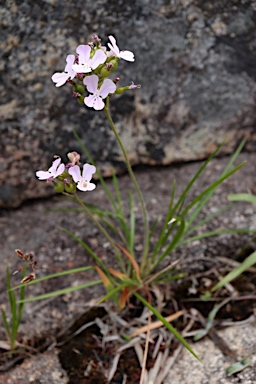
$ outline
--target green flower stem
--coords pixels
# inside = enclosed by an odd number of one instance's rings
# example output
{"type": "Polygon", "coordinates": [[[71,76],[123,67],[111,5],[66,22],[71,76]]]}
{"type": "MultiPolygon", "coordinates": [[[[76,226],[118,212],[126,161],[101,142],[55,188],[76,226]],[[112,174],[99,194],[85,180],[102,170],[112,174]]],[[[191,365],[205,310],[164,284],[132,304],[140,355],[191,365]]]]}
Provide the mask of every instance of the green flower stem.
{"type": "Polygon", "coordinates": [[[109,112],[109,100],[107,97],[107,102],[104,108],[108,121],[119,145],[123,154],[127,167],[129,174],[131,178],[140,201],[143,215],[144,227],[144,249],[142,257],[141,268],[141,273],[142,275],[144,270],[147,265],[147,260],[149,249],[149,226],[146,208],[143,196],[134,174],[131,165],[124,147],[115,127],[114,123],[109,112]]]}
{"type": "Polygon", "coordinates": [[[83,202],[77,195],[75,192],[74,196],[77,202],[79,203],[90,218],[98,228],[104,235],[108,240],[112,246],[114,250],[120,266],[123,272],[125,273],[125,268],[123,260],[119,250],[111,237],[105,229],[100,223],[93,215],[83,202]]]}

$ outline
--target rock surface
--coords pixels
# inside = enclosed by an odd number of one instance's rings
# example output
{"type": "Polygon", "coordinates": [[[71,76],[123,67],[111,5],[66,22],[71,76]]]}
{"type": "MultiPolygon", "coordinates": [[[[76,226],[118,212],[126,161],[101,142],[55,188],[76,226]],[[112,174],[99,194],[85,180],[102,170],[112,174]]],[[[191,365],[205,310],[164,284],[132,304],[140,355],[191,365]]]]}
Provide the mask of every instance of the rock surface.
{"type": "Polygon", "coordinates": [[[233,383],[256,384],[256,346],[255,342],[256,332],[256,322],[254,317],[251,322],[241,326],[233,326],[219,332],[219,336],[237,353],[237,358],[228,358],[221,352],[211,340],[206,339],[199,343],[193,344],[194,350],[202,360],[203,364],[194,359],[191,354],[184,350],[182,356],[173,367],[165,384],[229,384],[233,383]],[[243,371],[228,377],[225,370],[232,364],[246,357],[250,358],[251,365],[243,371]]]}
{"type": "Polygon", "coordinates": [[[106,44],[108,34],[115,35],[120,47],[134,51],[136,59],[135,63],[120,63],[118,73],[121,78],[121,84],[129,84],[131,80],[142,85],[142,89],[114,97],[112,104],[113,116],[132,163],[160,164],[201,159],[209,156],[219,143],[228,139],[223,152],[230,153],[244,135],[249,139],[247,149],[255,149],[256,135],[255,120],[256,64],[256,7],[254,1],[184,0],[169,2],[158,0],[152,4],[146,0],[123,1],[108,0],[65,2],[58,0],[23,1],[7,0],[0,7],[1,33],[0,41],[1,73],[0,93],[2,102],[0,109],[1,122],[0,129],[0,206],[17,206],[26,199],[47,196],[53,191],[37,181],[34,174],[37,169],[48,169],[54,154],[65,156],[68,151],[80,149],[71,130],[77,130],[99,166],[109,175],[112,164],[118,169],[122,168],[122,158],[102,112],[91,111],[77,104],[71,96],[71,89],[67,86],[57,90],[51,80],[52,73],[64,70],[66,54],[74,53],[77,45],[86,43],[96,31],[106,44]]]}

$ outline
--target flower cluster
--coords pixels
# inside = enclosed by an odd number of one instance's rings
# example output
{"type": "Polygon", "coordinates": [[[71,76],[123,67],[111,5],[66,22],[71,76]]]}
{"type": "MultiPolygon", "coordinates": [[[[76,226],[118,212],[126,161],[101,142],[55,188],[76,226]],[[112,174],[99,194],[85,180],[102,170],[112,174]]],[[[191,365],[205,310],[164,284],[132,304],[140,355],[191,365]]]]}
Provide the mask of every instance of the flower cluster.
{"type": "Polygon", "coordinates": [[[91,191],[95,189],[95,184],[91,183],[92,176],[96,171],[96,167],[87,163],[83,165],[82,173],[79,166],[80,164],[80,155],[76,152],[72,152],[67,154],[67,155],[71,163],[65,164],[61,162],[61,158],[59,157],[53,161],[51,167],[46,171],[37,171],[36,174],[39,180],[53,181],[54,187],[57,192],[62,192],[73,193],[78,189],[81,191],[91,191]]]}
{"type": "Polygon", "coordinates": [[[96,110],[102,110],[105,105],[104,100],[106,97],[115,93],[120,94],[127,90],[132,89],[139,88],[140,86],[133,83],[129,86],[117,88],[118,76],[113,80],[107,78],[117,69],[119,60],[122,59],[131,62],[135,61],[134,55],[131,51],[123,50],[120,51],[113,36],[109,36],[110,43],[107,43],[108,47],[102,46],[100,40],[97,35],[94,35],[93,42],[91,42],[86,45],[79,45],[76,50],[76,55],[69,54],[66,59],[66,65],[64,71],[55,73],[52,77],[52,80],[58,88],[66,83],[71,83],[73,87],[73,96],[76,97],[79,103],[84,103],[86,106],[94,108],[96,110]],[[85,90],[87,90],[90,96],[85,96],[85,90]]]}

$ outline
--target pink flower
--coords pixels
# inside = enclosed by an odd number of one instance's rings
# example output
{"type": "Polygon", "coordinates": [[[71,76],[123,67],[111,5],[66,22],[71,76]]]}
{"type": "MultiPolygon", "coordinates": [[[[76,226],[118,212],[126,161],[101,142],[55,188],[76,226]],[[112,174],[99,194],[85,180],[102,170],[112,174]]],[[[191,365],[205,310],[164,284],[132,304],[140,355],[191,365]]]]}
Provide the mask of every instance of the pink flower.
{"type": "Polygon", "coordinates": [[[101,110],[103,109],[105,104],[104,103],[102,99],[105,99],[110,93],[114,93],[116,90],[116,86],[113,81],[109,79],[105,79],[102,84],[100,88],[98,90],[98,83],[99,79],[97,75],[92,75],[84,78],[83,82],[86,86],[88,91],[92,93],[93,94],[89,96],[84,99],[84,103],[89,107],[93,107],[96,110],[101,110]]]}
{"type": "Polygon", "coordinates": [[[93,70],[97,68],[100,64],[102,64],[106,61],[107,57],[105,53],[101,49],[97,50],[96,51],[92,58],[90,58],[91,54],[91,47],[88,45],[79,45],[76,50],[77,54],[79,55],[78,60],[78,64],[73,64],[72,69],[78,73],[89,73],[93,70]]]}
{"type": "Polygon", "coordinates": [[[75,56],[73,55],[68,55],[66,59],[67,64],[64,70],[64,72],[60,73],[58,72],[54,74],[53,73],[52,80],[55,84],[56,82],[56,87],[59,87],[63,85],[67,82],[68,79],[72,80],[76,75],[76,73],[72,68],[73,65],[75,61],[75,56]]]}
{"type": "Polygon", "coordinates": [[[81,171],[78,165],[72,166],[74,167],[69,168],[68,172],[72,177],[74,182],[77,183],[77,188],[82,191],[91,191],[95,189],[96,185],[92,183],[90,183],[92,176],[96,171],[96,167],[87,163],[83,166],[82,176],[81,171]]]}
{"type": "Polygon", "coordinates": [[[133,52],[129,51],[125,51],[125,50],[120,51],[119,48],[116,43],[116,39],[112,36],[108,36],[111,43],[112,44],[108,43],[108,46],[115,56],[116,56],[121,59],[123,59],[127,61],[133,62],[135,60],[133,52]]]}
{"type": "Polygon", "coordinates": [[[39,179],[40,180],[46,180],[51,181],[59,176],[63,173],[65,169],[65,166],[62,162],[60,165],[61,159],[62,158],[57,158],[57,159],[53,161],[52,166],[47,170],[49,171],[38,171],[37,170],[36,175],[39,179]]]}

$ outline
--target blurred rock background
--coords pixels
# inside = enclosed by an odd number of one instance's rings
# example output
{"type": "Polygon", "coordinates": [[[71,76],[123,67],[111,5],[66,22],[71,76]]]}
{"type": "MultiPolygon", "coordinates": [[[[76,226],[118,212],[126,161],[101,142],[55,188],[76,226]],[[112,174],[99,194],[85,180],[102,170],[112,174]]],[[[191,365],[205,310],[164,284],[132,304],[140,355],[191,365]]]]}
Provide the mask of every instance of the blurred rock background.
{"type": "Polygon", "coordinates": [[[103,112],[95,112],[77,104],[68,85],[56,89],[50,78],[54,72],[63,71],[67,54],[74,53],[77,45],[87,43],[96,32],[105,44],[108,36],[113,33],[120,48],[134,51],[136,59],[135,63],[120,62],[117,74],[121,77],[120,85],[126,85],[133,81],[142,85],[140,90],[128,92],[112,99],[112,112],[126,149],[133,164],[166,164],[203,159],[210,155],[219,143],[227,139],[221,154],[231,153],[244,136],[248,138],[246,151],[256,151],[256,2],[247,0],[157,0],[153,2],[146,0],[79,0],[75,1],[51,0],[0,0],[0,7],[0,69],[1,73],[0,92],[0,207],[15,207],[25,200],[49,195],[53,192],[51,187],[36,180],[34,171],[48,169],[54,154],[65,157],[67,152],[80,149],[73,135],[73,128],[79,133],[98,165],[108,176],[113,165],[119,172],[123,166],[120,154],[103,112]]]}

